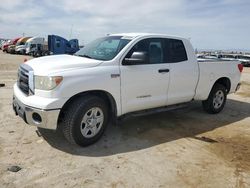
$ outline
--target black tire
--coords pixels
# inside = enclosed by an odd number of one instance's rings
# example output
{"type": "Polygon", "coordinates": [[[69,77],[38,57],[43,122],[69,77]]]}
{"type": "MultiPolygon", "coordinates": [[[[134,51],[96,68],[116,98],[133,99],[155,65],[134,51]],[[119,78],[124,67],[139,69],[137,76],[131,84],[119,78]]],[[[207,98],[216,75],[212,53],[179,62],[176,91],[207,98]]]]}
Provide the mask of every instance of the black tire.
{"type": "Polygon", "coordinates": [[[225,105],[227,97],[226,87],[220,84],[215,84],[212,89],[207,100],[203,101],[202,100],[203,109],[207,112],[211,114],[215,114],[221,112],[223,109],[225,105]],[[220,100],[223,102],[218,102],[214,101],[218,92],[221,96],[218,97],[222,99],[220,100]],[[223,98],[222,96],[223,94],[223,98]]]}
{"type": "MultiPolygon", "coordinates": [[[[107,106],[103,99],[100,98],[95,96],[89,96],[87,95],[80,98],[75,99],[66,109],[60,126],[61,126],[63,133],[65,137],[69,142],[73,144],[77,144],[81,146],[87,146],[96,142],[103,135],[104,131],[108,124],[108,111],[107,106]],[[81,132],[81,130],[83,126],[81,122],[82,122],[83,118],[87,113],[90,110],[94,108],[98,108],[102,110],[103,115],[104,119],[98,132],[93,137],[89,138],[85,137],[81,132]]],[[[88,125],[86,124],[85,123],[84,127],[88,125]]]]}

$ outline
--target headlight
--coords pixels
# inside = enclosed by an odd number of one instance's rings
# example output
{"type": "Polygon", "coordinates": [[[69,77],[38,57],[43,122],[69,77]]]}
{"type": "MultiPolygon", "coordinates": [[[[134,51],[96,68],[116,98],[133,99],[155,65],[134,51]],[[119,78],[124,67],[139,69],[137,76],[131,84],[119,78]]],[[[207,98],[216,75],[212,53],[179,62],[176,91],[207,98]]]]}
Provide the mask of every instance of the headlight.
{"type": "Polygon", "coordinates": [[[36,76],[34,77],[35,79],[35,89],[46,90],[51,90],[58,86],[61,82],[63,79],[63,77],[61,76],[51,76],[53,77],[45,76],[36,76]]]}

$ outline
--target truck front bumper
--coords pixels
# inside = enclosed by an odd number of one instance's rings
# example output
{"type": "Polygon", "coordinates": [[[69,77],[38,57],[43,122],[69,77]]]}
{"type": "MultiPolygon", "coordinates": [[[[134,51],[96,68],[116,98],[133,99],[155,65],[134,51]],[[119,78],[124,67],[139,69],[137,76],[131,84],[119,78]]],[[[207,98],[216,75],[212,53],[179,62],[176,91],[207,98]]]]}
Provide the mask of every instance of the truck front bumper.
{"type": "Polygon", "coordinates": [[[27,124],[32,125],[43,128],[47,129],[51,129],[55,130],[57,128],[57,124],[58,118],[60,111],[60,109],[51,110],[47,110],[39,109],[31,107],[25,105],[20,101],[18,99],[14,94],[13,99],[13,109],[16,115],[19,115],[27,124]]]}
{"type": "Polygon", "coordinates": [[[55,130],[57,127],[58,120],[59,116],[59,114],[63,105],[69,99],[65,98],[48,98],[34,95],[28,96],[27,96],[21,91],[17,85],[18,84],[14,84],[13,106],[14,112],[15,110],[16,115],[18,115],[28,124],[47,129],[51,129],[55,130]]]}

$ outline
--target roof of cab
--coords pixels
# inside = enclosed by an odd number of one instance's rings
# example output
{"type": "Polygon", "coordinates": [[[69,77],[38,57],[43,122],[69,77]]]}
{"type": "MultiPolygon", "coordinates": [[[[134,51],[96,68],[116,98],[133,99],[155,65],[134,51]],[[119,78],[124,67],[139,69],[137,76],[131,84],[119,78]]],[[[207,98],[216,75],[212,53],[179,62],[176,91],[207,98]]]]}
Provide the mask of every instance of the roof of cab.
{"type": "Polygon", "coordinates": [[[132,39],[139,37],[147,36],[162,37],[166,37],[178,39],[183,39],[187,40],[186,38],[175,36],[168,35],[164,34],[154,33],[119,33],[115,34],[111,34],[108,36],[121,36],[128,37],[132,39]]]}

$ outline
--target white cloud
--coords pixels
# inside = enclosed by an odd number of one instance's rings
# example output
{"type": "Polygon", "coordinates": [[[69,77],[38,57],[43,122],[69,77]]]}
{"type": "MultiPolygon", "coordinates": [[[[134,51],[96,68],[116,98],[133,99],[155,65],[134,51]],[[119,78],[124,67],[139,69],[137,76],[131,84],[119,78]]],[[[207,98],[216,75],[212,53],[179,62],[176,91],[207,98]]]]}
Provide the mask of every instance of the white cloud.
{"type": "Polygon", "coordinates": [[[25,2],[22,0],[1,0],[0,7],[2,9],[4,9],[9,10],[14,8],[22,4],[23,3],[25,2]]]}

